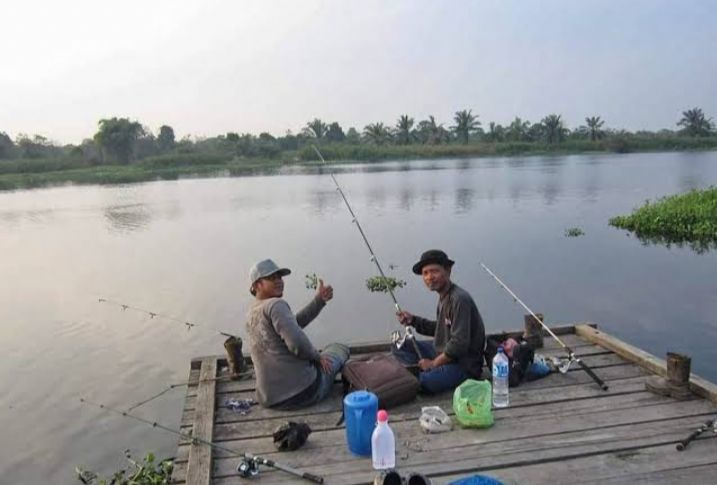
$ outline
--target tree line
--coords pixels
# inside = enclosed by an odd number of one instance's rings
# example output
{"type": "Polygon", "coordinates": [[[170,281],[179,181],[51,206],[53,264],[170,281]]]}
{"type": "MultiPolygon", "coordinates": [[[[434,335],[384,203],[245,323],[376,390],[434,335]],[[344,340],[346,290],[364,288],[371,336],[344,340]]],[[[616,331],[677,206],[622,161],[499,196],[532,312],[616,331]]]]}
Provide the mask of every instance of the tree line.
{"type": "Polygon", "coordinates": [[[0,159],[73,158],[90,165],[111,164],[126,164],[152,157],[167,155],[215,154],[230,157],[245,157],[275,159],[287,152],[297,151],[312,143],[331,144],[385,146],[390,145],[413,145],[472,144],[514,142],[556,145],[568,140],[586,140],[595,142],[605,139],[635,136],[651,138],[688,137],[708,137],[717,135],[714,122],[698,107],[684,111],[677,123],[678,130],[661,130],[657,132],[639,131],[634,133],[607,128],[601,116],[586,116],[585,124],[569,130],[560,114],[550,114],[535,123],[517,117],[506,126],[493,122],[483,125],[476,114],[469,110],[456,111],[449,126],[437,121],[434,116],[418,121],[406,114],[399,116],[393,125],[377,122],[366,125],[360,132],[352,126],[346,130],[337,122],[326,122],[318,118],[311,120],[296,135],[289,131],[283,136],[276,137],[266,132],[258,134],[230,132],[213,137],[203,138],[185,137],[177,141],[172,126],[162,125],[156,133],[136,120],[115,117],[99,120],[96,134],[77,145],[59,145],[40,135],[19,134],[14,141],[4,132],[0,131],[0,159]]]}

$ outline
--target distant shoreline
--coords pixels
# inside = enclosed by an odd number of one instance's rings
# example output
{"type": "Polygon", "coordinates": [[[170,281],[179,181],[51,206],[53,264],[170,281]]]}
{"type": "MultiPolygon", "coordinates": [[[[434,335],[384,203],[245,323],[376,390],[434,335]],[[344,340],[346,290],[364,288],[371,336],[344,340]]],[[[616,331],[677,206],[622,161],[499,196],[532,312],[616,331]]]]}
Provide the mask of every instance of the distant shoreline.
{"type": "MultiPolygon", "coordinates": [[[[282,153],[280,157],[268,159],[262,158],[241,158],[220,154],[171,154],[152,157],[127,165],[99,165],[91,166],[79,160],[65,159],[40,159],[0,161],[0,191],[20,190],[67,185],[106,185],[136,183],[159,180],[176,180],[182,178],[214,178],[244,176],[271,173],[283,167],[316,166],[318,162],[311,146],[306,146],[299,150],[282,153]]],[[[326,144],[319,147],[326,160],[331,163],[363,163],[425,159],[495,157],[515,158],[524,156],[629,153],[654,153],[717,150],[717,138],[680,138],[661,140],[630,140],[618,145],[604,141],[575,141],[552,145],[526,142],[513,142],[433,145],[397,145],[375,146],[339,144],[326,144]]]]}

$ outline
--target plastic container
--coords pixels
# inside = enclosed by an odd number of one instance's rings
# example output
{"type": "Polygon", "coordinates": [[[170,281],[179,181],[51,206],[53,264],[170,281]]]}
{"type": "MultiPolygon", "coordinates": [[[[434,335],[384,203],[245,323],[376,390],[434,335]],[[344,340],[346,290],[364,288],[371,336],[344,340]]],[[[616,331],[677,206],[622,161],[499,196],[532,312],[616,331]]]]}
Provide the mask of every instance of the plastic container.
{"type": "Polygon", "coordinates": [[[391,469],[395,467],[395,439],[392,431],[388,424],[388,414],[384,409],[377,412],[377,422],[371,438],[371,443],[373,467],[376,470],[391,469]]]}
{"type": "Polygon", "coordinates": [[[501,345],[492,361],[493,403],[494,408],[503,408],[509,406],[509,360],[504,351],[504,349],[501,345]]]}
{"type": "Polygon", "coordinates": [[[367,391],[361,391],[353,392],[344,397],[344,415],[345,421],[346,437],[348,448],[352,453],[363,456],[371,456],[371,439],[375,424],[376,414],[378,410],[378,399],[376,395],[367,391]]]}

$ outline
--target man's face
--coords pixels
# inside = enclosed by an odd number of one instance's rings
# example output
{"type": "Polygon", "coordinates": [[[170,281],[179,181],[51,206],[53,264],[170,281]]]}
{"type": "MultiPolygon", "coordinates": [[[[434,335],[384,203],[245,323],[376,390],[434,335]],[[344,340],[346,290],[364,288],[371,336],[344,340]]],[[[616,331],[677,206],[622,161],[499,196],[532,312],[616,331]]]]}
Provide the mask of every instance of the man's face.
{"type": "Polygon", "coordinates": [[[284,285],[282,276],[278,273],[274,273],[274,274],[261,278],[255,283],[256,297],[259,299],[264,299],[276,297],[282,297],[283,293],[284,285]]]}
{"type": "Polygon", "coordinates": [[[425,284],[429,290],[440,292],[450,283],[450,269],[446,269],[442,265],[436,264],[428,264],[422,267],[422,277],[425,284]]]}

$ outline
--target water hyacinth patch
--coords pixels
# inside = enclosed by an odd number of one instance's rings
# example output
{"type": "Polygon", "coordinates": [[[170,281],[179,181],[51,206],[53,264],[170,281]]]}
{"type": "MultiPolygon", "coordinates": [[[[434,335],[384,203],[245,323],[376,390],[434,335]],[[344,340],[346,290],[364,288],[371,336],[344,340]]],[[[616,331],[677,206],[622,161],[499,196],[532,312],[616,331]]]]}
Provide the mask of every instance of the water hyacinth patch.
{"type": "Polygon", "coordinates": [[[620,216],[611,218],[609,224],[632,232],[644,242],[687,244],[698,251],[702,251],[717,246],[717,187],[710,187],[703,190],[693,190],[687,193],[664,197],[654,202],[646,201],[644,205],[627,216],[620,216]]]}
{"type": "Polygon", "coordinates": [[[406,285],[406,281],[398,279],[394,277],[389,277],[376,276],[366,279],[366,285],[369,291],[374,292],[387,292],[395,290],[397,288],[402,288],[406,285]]]}
{"type": "Polygon", "coordinates": [[[565,236],[568,237],[577,237],[585,235],[585,233],[581,228],[577,227],[572,227],[565,230],[565,236]]]}

